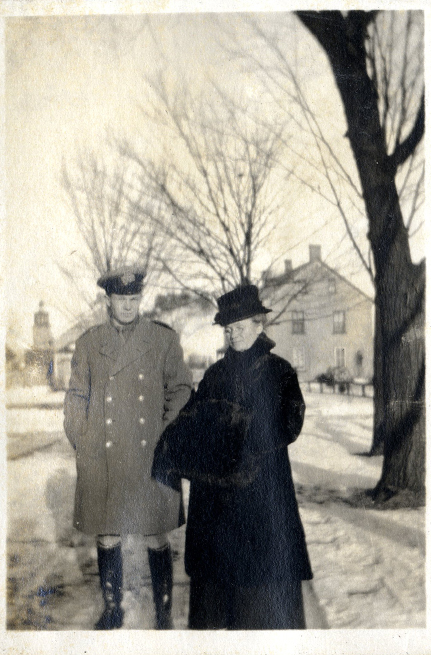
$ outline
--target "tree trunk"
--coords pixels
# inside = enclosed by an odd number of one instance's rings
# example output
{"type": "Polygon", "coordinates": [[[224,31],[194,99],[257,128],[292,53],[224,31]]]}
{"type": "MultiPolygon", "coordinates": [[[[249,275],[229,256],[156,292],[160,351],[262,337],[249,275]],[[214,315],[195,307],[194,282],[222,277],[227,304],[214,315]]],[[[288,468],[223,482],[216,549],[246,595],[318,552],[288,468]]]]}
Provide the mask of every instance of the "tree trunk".
{"type": "Polygon", "coordinates": [[[371,448],[369,454],[371,456],[383,455],[384,435],[385,403],[384,404],[383,391],[384,387],[383,382],[382,349],[381,318],[377,303],[375,306],[374,344],[374,373],[373,377],[374,383],[374,398],[373,403],[374,407],[373,430],[373,435],[371,448]]]}
{"type": "Polygon", "coordinates": [[[376,304],[380,327],[382,376],[376,378],[378,400],[383,402],[383,418],[380,435],[375,434],[375,439],[384,439],[384,461],[381,479],[374,491],[374,498],[379,501],[406,490],[419,500],[423,500],[425,481],[425,413],[424,390],[424,303],[425,265],[414,265],[411,260],[407,230],[404,225],[395,182],[396,166],[392,158],[388,156],[384,135],[380,123],[377,94],[367,73],[365,48],[366,28],[373,15],[358,11],[349,12],[347,19],[339,11],[329,12],[297,12],[299,17],[319,41],[328,56],[342,100],[348,127],[348,135],[359,173],[369,224],[369,238],[375,263],[376,304]]]}
{"type": "Polygon", "coordinates": [[[411,265],[409,275],[402,281],[387,280],[388,291],[377,294],[376,302],[385,307],[382,312],[385,317],[382,329],[383,395],[385,409],[384,422],[384,459],[382,475],[373,495],[376,500],[386,500],[400,491],[409,492],[414,500],[408,502],[420,503],[424,501],[425,479],[425,350],[423,305],[425,282],[425,267],[411,265]],[[396,301],[401,304],[397,311],[396,301]],[[387,301],[392,294],[392,300],[387,301]]]}

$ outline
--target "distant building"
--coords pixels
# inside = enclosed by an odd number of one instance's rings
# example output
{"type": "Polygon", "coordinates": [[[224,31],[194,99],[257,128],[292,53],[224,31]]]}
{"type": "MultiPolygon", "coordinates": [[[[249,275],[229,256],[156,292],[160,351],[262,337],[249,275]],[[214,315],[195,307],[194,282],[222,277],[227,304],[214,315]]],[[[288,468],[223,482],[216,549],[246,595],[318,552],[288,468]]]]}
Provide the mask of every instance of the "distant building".
{"type": "Polygon", "coordinates": [[[33,335],[33,349],[40,352],[47,351],[52,351],[54,343],[51,331],[48,312],[44,309],[44,305],[43,301],[40,301],[39,306],[39,310],[34,314],[33,335]]]}
{"type": "MultiPolygon", "coordinates": [[[[265,287],[261,294],[265,304],[273,310],[268,316],[270,323],[267,328],[267,334],[276,341],[275,352],[288,359],[297,371],[300,380],[311,380],[331,369],[336,369],[337,375],[369,381],[373,375],[373,300],[321,260],[321,246],[311,245],[309,262],[293,269],[291,261],[286,261],[284,274],[275,276],[266,275],[265,287]]],[[[206,368],[225,352],[224,330],[213,322],[217,309],[213,301],[186,293],[158,295],[152,311],[144,314],[146,318],[163,322],[173,328],[180,336],[185,358],[193,371],[195,385],[199,382],[206,368]]],[[[77,339],[85,330],[106,320],[106,307],[101,293],[92,311],[82,317],[55,342],[53,361],[53,385],[57,388],[66,388],[70,377],[70,364],[77,339]]]]}
{"type": "Polygon", "coordinates": [[[216,307],[211,301],[193,294],[184,293],[178,294],[167,294],[156,298],[154,309],[147,317],[151,319],[163,321],[178,332],[180,337],[185,359],[192,371],[195,387],[202,378],[206,368],[216,360],[218,350],[223,347],[224,341],[223,331],[218,325],[214,325],[214,317],[217,311],[216,307]]]}
{"type": "Polygon", "coordinates": [[[267,273],[263,297],[273,311],[268,317],[272,324],[268,326],[267,333],[277,344],[274,351],[287,359],[296,369],[300,380],[311,380],[332,368],[342,377],[370,380],[373,375],[373,300],[341,275],[322,261],[320,245],[309,245],[310,258],[308,262],[294,269],[290,260],[285,261],[285,272],[281,275],[272,277],[267,273]]]}
{"type": "Polygon", "coordinates": [[[75,343],[81,334],[85,331],[79,322],[62,335],[56,342],[56,346],[53,361],[53,371],[52,384],[55,389],[66,389],[69,382],[71,371],[71,361],[75,347],[75,343]]]}
{"type": "Polygon", "coordinates": [[[103,323],[106,319],[106,306],[103,293],[99,293],[91,310],[85,314],[81,315],[74,325],[60,336],[55,342],[53,359],[52,380],[52,386],[56,389],[67,389],[69,382],[71,371],[71,361],[77,340],[86,330],[95,325],[103,323]]]}
{"type": "Polygon", "coordinates": [[[5,379],[7,388],[14,386],[21,386],[24,382],[24,375],[23,371],[24,367],[24,363],[14,349],[7,344],[5,345],[5,379]]]}
{"type": "MultiPolygon", "coordinates": [[[[192,370],[195,384],[201,379],[206,368],[215,360],[217,349],[223,345],[224,338],[222,329],[212,324],[217,308],[208,300],[185,293],[174,294],[174,293],[157,296],[153,311],[142,314],[145,318],[162,322],[176,330],[180,337],[185,359],[192,370]]],[[[92,310],[86,314],[81,316],[79,320],[56,340],[53,361],[53,369],[52,384],[57,389],[66,389],[69,382],[72,358],[76,341],[83,332],[91,326],[103,323],[106,319],[106,307],[103,294],[100,294],[92,310]]]]}
{"type": "Polygon", "coordinates": [[[28,385],[43,385],[49,382],[52,371],[52,362],[54,347],[54,341],[52,336],[48,313],[44,308],[44,303],[40,300],[39,309],[34,315],[33,334],[33,347],[25,352],[25,383],[28,385]]]}

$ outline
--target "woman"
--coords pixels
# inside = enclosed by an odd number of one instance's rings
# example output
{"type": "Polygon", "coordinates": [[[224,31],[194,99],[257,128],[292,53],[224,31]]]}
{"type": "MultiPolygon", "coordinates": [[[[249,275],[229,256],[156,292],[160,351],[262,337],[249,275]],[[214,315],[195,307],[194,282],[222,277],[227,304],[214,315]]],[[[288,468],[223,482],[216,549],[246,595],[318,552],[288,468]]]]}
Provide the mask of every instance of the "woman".
{"type": "Polygon", "coordinates": [[[155,452],[153,475],[161,482],[179,489],[179,477],[191,479],[186,541],[185,566],[190,579],[189,627],[193,629],[300,629],[305,628],[301,581],[313,578],[298,509],[286,446],[297,438],[302,427],[305,407],[295,372],[288,362],[271,352],[275,344],[262,331],[268,309],[261,304],[256,286],[248,285],[237,288],[218,299],[219,310],[214,321],[224,327],[230,345],[223,358],[208,369],[196,393],[177,418],[164,432],[155,452]]]}

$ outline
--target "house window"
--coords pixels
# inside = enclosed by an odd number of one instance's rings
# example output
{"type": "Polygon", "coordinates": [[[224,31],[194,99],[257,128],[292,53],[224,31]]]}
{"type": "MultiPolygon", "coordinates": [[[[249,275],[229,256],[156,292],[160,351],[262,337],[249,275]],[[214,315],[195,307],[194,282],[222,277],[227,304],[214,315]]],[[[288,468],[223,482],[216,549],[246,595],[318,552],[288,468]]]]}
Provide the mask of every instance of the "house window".
{"type": "Polygon", "coordinates": [[[306,368],[305,363],[305,347],[299,347],[293,348],[292,355],[292,366],[297,370],[303,370],[306,368]]]}
{"type": "Polygon", "coordinates": [[[335,350],[335,366],[338,367],[345,368],[346,364],[345,365],[346,360],[345,353],[345,348],[340,347],[336,347],[335,350]]]}
{"type": "Polygon", "coordinates": [[[343,334],[346,332],[346,328],[345,313],[344,311],[336,311],[333,315],[333,333],[336,334],[343,334]]]}
{"type": "Polygon", "coordinates": [[[364,356],[361,350],[358,350],[355,355],[355,372],[357,377],[362,377],[363,373],[363,366],[364,356]]]}
{"type": "Polygon", "coordinates": [[[305,334],[305,326],[304,311],[292,311],[292,334],[305,334]]]}
{"type": "Polygon", "coordinates": [[[335,279],[329,279],[328,282],[328,292],[331,294],[335,294],[336,292],[336,283],[335,279]]]}

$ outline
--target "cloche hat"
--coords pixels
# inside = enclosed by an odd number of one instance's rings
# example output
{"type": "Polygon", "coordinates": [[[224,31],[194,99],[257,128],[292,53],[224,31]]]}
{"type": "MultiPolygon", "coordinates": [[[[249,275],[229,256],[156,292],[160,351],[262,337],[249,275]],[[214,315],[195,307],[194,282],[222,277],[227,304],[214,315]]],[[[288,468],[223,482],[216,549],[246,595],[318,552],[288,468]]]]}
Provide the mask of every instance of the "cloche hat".
{"type": "Polygon", "coordinates": [[[219,311],[216,315],[214,321],[217,324],[224,326],[260,314],[265,314],[271,312],[272,310],[264,307],[259,298],[257,286],[253,285],[242,285],[223,295],[217,299],[219,311]]]}

